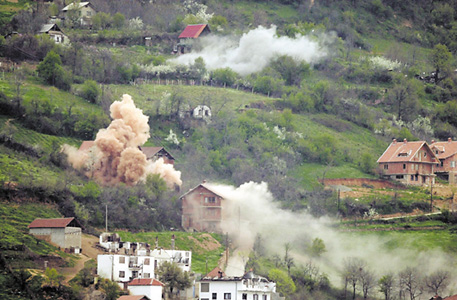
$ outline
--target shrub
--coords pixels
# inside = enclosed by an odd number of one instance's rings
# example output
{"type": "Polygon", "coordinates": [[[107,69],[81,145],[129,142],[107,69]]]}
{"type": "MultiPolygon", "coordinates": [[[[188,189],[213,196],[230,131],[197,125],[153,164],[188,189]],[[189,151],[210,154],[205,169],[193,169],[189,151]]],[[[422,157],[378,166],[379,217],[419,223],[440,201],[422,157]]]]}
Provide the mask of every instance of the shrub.
{"type": "Polygon", "coordinates": [[[222,69],[217,69],[212,72],[212,78],[218,83],[227,86],[232,86],[235,82],[237,78],[237,73],[235,72],[231,69],[227,67],[222,69]]]}

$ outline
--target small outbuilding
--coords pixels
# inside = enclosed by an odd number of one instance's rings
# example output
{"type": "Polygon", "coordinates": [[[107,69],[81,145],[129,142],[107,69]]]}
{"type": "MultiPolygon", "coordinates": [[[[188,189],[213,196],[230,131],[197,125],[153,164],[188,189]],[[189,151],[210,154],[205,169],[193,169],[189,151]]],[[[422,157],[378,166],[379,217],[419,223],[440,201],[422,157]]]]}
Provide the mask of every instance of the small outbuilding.
{"type": "Polygon", "coordinates": [[[59,247],[71,252],[77,253],[81,253],[81,247],[82,225],[73,217],[68,218],[42,219],[36,219],[28,226],[29,230],[29,233],[38,238],[54,244],[59,247]]]}
{"type": "Polygon", "coordinates": [[[179,53],[185,53],[186,51],[190,51],[195,40],[202,36],[209,34],[211,31],[208,25],[209,24],[195,24],[191,25],[188,25],[179,36],[179,42],[177,46],[176,51],[179,53]]]}
{"type": "Polygon", "coordinates": [[[136,278],[128,283],[128,289],[132,295],[146,295],[149,299],[154,300],[161,300],[163,291],[164,284],[156,279],[150,278],[136,278]]]}
{"type": "Polygon", "coordinates": [[[53,24],[46,24],[42,25],[42,26],[39,33],[41,34],[45,34],[49,36],[53,39],[56,44],[61,44],[66,45],[64,44],[69,44],[69,40],[68,38],[62,31],[57,24],[51,23],[53,24]]]}

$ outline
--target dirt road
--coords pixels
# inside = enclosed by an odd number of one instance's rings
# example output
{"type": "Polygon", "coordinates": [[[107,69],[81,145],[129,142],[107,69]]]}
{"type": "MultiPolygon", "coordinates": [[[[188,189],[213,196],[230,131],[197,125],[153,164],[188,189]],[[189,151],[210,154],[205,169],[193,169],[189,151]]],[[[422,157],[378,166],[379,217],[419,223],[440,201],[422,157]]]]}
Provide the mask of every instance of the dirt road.
{"type": "Polygon", "coordinates": [[[79,271],[84,268],[84,264],[91,259],[97,260],[97,255],[103,253],[97,249],[93,246],[98,242],[98,238],[92,235],[82,234],[82,254],[80,254],[78,259],[74,267],[64,268],[58,268],[58,272],[65,276],[65,281],[64,279],[63,284],[68,284],[71,279],[74,278],[79,271]]]}

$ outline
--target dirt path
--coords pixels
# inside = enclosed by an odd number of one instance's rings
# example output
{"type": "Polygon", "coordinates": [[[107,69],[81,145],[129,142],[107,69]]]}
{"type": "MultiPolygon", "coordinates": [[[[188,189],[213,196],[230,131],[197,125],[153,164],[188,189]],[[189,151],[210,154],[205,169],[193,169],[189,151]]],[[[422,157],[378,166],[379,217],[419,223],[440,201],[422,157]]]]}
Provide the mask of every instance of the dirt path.
{"type": "Polygon", "coordinates": [[[85,263],[91,259],[96,260],[98,254],[103,253],[93,247],[98,241],[98,238],[87,234],[83,234],[81,244],[82,242],[82,254],[80,254],[78,259],[74,267],[62,268],[58,269],[59,273],[65,276],[65,281],[64,279],[63,284],[68,284],[70,280],[74,278],[79,271],[84,268],[85,263]]]}

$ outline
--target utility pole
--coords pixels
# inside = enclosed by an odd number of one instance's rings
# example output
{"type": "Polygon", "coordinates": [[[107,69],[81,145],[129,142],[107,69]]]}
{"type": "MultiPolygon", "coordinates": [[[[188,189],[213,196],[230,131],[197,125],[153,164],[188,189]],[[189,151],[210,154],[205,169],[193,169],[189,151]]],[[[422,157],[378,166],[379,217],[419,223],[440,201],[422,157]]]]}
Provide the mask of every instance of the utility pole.
{"type": "Polygon", "coordinates": [[[108,232],[108,213],[107,204],[105,204],[105,232],[108,232]]]}
{"type": "Polygon", "coordinates": [[[433,212],[433,179],[434,178],[430,177],[430,184],[431,182],[430,187],[430,212],[433,212]]]}

